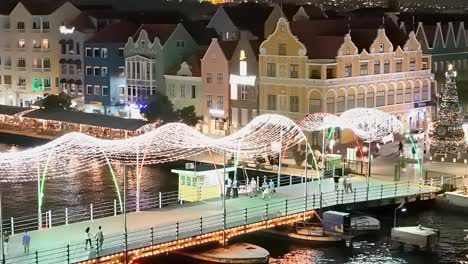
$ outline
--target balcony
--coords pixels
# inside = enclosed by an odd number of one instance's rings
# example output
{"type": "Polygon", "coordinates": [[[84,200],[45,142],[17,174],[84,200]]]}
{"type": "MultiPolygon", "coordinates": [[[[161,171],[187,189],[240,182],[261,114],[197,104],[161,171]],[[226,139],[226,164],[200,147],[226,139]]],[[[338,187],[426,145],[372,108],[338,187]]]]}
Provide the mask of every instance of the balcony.
{"type": "Polygon", "coordinates": [[[19,90],[26,90],[26,85],[24,84],[17,84],[16,88],[19,90]]]}
{"type": "Polygon", "coordinates": [[[22,67],[18,66],[16,68],[17,71],[26,71],[26,67],[22,67]]]}

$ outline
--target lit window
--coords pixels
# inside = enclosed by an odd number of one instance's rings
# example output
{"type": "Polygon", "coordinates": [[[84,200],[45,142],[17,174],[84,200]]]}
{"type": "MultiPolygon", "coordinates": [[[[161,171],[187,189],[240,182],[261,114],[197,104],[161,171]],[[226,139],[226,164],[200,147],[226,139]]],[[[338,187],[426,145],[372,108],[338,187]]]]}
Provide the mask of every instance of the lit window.
{"type": "Polygon", "coordinates": [[[21,48],[25,48],[25,40],[24,39],[20,39],[18,42],[18,47],[21,48]]]}
{"type": "Polygon", "coordinates": [[[49,40],[47,39],[42,39],[42,48],[45,49],[49,49],[49,40]]]}

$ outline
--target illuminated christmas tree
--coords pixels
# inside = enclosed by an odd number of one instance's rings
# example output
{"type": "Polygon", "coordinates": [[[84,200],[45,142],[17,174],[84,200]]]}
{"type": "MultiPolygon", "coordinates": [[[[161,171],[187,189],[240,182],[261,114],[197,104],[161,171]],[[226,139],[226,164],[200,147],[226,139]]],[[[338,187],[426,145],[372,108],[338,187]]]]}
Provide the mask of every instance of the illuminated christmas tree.
{"type": "Polygon", "coordinates": [[[460,148],[464,146],[464,134],[462,126],[463,122],[463,117],[461,112],[455,79],[457,75],[457,72],[453,70],[453,66],[450,63],[448,70],[445,74],[446,78],[445,88],[442,95],[440,108],[436,122],[436,137],[433,143],[438,150],[443,149],[448,152],[456,153],[460,148]]]}

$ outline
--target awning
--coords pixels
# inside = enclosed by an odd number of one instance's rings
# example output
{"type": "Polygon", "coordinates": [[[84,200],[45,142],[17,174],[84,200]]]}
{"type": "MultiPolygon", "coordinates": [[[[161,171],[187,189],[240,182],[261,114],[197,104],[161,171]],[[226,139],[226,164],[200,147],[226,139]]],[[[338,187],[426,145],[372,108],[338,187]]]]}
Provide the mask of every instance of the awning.
{"type": "Polygon", "coordinates": [[[66,60],[65,59],[61,59],[60,58],[59,63],[62,64],[66,63],[66,60]]]}
{"type": "Polygon", "coordinates": [[[77,85],[82,85],[82,81],[80,80],[76,80],[75,83],[77,85]]]}
{"type": "Polygon", "coordinates": [[[61,78],[60,83],[67,83],[67,80],[66,79],[62,79],[61,78]]]}

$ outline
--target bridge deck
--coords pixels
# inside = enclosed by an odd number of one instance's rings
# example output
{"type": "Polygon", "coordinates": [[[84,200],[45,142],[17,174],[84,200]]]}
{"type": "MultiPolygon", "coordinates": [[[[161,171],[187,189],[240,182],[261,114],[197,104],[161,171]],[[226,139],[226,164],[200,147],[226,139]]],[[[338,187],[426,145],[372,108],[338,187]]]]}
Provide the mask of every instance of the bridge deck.
{"type": "MultiPolygon", "coordinates": [[[[85,260],[96,257],[96,250],[84,250],[86,227],[90,227],[93,234],[97,232],[98,226],[102,226],[105,238],[103,249],[98,255],[106,255],[115,253],[123,250],[125,241],[123,221],[123,215],[109,217],[54,227],[49,229],[30,232],[31,239],[30,254],[23,254],[23,248],[21,242],[22,234],[11,235],[6,257],[6,263],[64,263],[85,260]]],[[[150,211],[133,212],[127,214],[128,248],[133,248],[171,241],[207,232],[222,230],[224,226],[222,204],[220,199],[172,206],[150,211]]],[[[236,199],[230,199],[226,201],[227,214],[225,227],[232,227],[247,223],[253,223],[268,218],[304,211],[304,183],[280,187],[270,200],[263,200],[260,193],[255,197],[241,196],[236,199]]],[[[403,183],[395,185],[395,183],[376,179],[370,179],[370,191],[365,190],[366,182],[365,177],[353,177],[353,188],[357,188],[357,193],[345,193],[340,183],[340,192],[334,192],[333,179],[322,180],[323,207],[356,202],[414,195],[423,192],[432,192],[436,190],[425,185],[421,190],[420,185],[403,183]]],[[[308,210],[319,207],[318,181],[308,182],[308,210]]]]}

